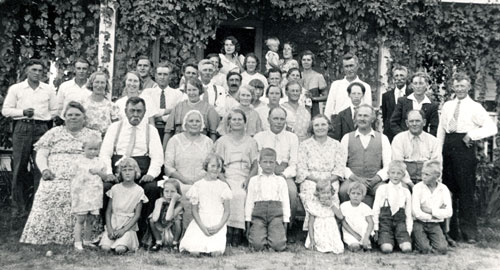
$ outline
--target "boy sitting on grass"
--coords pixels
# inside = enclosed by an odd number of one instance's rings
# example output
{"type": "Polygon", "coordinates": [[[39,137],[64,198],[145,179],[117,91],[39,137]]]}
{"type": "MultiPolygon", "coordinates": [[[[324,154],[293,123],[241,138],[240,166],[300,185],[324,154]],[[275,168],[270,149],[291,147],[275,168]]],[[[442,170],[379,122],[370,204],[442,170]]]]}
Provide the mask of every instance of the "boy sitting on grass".
{"type": "Polygon", "coordinates": [[[412,202],[413,214],[415,218],[413,229],[413,236],[415,243],[415,247],[422,253],[436,252],[442,254],[446,254],[447,250],[447,240],[439,223],[452,216],[452,205],[450,192],[446,186],[438,181],[441,175],[441,170],[442,166],[440,162],[436,160],[430,160],[423,163],[422,174],[422,181],[416,184],[413,189],[412,202]]]}
{"type": "Polygon", "coordinates": [[[412,231],[413,223],[411,200],[411,195],[409,190],[401,185],[401,181],[405,174],[406,170],[406,166],[404,162],[399,160],[392,160],[388,167],[389,182],[379,187],[376,191],[373,207],[375,237],[378,241],[380,248],[383,253],[391,253],[394,249],[395,239],[402,252],[406,253],[412,250],[410,235],[412,231]]]}
{"type": "Polygon", "coordinates": [[[249,182],[248,187],[245,208],[245,216],[248,242],[250,246],[256,251],[262,251],[266,245],[276,251],[283,251],[286,247],[286,230],[290,217],[290,205],[286,180],[282,177],[274,174],[276,163],[276,150],[269,148],[265,148],[260,151],[259,164],[262,169],[261,173],[251,178],[249,182]]]}

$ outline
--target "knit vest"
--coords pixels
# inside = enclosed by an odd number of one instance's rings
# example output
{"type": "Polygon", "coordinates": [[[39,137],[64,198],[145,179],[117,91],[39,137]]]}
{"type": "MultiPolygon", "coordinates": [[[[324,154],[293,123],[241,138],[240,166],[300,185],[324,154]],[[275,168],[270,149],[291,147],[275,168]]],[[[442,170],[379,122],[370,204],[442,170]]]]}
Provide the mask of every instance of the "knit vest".
{"type": "Polygon", "coordinates": [[[366,149],[362,145],[360,138],[355,136],[355,131],[349,133],[348,155],[347,166],[355,175],[362,177],[369,178],[374,177],[379,170],[383,167],[382,152],[382,147],[381,134],[378,132],[374,132],[375,137],[371,139],[366,149]]]}

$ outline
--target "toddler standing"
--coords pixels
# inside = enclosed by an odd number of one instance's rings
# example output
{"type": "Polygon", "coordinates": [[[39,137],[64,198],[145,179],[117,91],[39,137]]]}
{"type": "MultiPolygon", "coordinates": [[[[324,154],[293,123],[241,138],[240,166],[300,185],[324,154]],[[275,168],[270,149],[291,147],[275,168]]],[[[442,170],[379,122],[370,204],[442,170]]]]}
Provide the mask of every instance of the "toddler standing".
{"type": "Polygon", "coordinates": [[[194,255],[198,255],[201,253],[209,253],[213,256],[218,256],[223,254],[225,250],[227,229],[226,224],[229,218],[230,208],[230,201],[232,198],[232,193],[227,183],[217,179],[223,167],[223,159],[218,155],[214,154],[210,154],[205,161],[203,165],[204,169],[207,173],[206,177],[193,185],[188,192],[187,196],[192,204],[193,219],[189,225],[180,244],[180,251],[184,250],[189,252],[194,255]]]}
{"type": "Polygon", "coordinates": [[[330,181],[319,181],[316,185],[316,190],[312,199],[305,205],[305,209],[309,215],[308,226],[308,236],[305,243],[305,247],[314,250],[322,252],[332,252],[336,254],[343,253],[344,249],[337,223],[336,217],[343,221],[344,217],[337,206],[334,202],[333,197],[335,193],[330,181]]]}
{"type": "Polygon", "coordinates": [[[340,208],[345,218],[342,223],[343,239],[351,251],[356,251],[362,248],[369,251],[371,248],[370,237],[373,231],[374,224],[372,214],[372,209],[366,204],[362,202],[367,191],[366,186],[358,182],[353,182],[348,189],[348,193],[350,200],[345,202],[340,205],[340,208]]]}
{"type": "Polygon", "coordinates": [[[266,60],[266,70],[270,70],[272,68],[280,69],[280,60],[278,52],[280,43],[279,39],[275,37],[269,37],[265,42],[269,50],[266,54],[265,56],[266,60]]]}
{"type": "Polygon", "coordinates": [[[134,182],[142,175],[140,169],[136,161],[131,158],[124,158],[119,162],[118,169],[118,179],[121,183],[114,185],[106,194],[109,198],[109,202],[106,211],[106,224],[105,231],[101,240],[100,245],[102,249],[108,251],[114,249],[116,253],[120,254],[124,253],[128,250],[135,250],[139,247],[139,243],[137,235],[138,227],[137,222],[140,216],[143,204],[148,202],[143,189],[134,182]]]}
{"type": "Polygon", "coordinates": [[[105,169],[105,164],[98,157],[102,139],[99,135],[93,134],[85,139],[83,145],[84,155],[75,161],[75,176],[71,182],[71,212],[76,215],[77,219],[74,230],[74,248],[79,251],[83,250],[83,245],[91,247],[95,247],[89,239],[91,232],[91,228],[90,223],[99,215],[99,211],[103,205],[103,185],[102,181],[106,178],[105,169]],[[84,232],[84,240],[82,244],[82,228],[84,232]]]}

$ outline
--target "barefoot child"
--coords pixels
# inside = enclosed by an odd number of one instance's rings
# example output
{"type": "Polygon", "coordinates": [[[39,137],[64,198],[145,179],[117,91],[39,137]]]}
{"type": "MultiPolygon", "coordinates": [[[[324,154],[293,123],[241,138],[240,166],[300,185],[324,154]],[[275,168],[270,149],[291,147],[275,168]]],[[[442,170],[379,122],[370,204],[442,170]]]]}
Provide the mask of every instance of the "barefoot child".
{"type": "Polygon", "coordinates": [[[163,184],[163,197],[156,200],[154,209],[150,217],[150,226],[152,234],[156,241],[155,245],[150,249],[153,251],[159,251],[163,245],[172,246],[175,250],[177,248],[182,231],[182,221],[183,207],[181,201],[181,196],[182,194],[179,182],[175,180],[166,180],[163,184]]]}
{"type": "Polygon", "coordinates": [[[372,210],[369,206],[362,202],[367,191],[366,186],[358,182],[353,182],[348,189],[348,193],[350,200],[345,202],[340,205],[340,208],[345,218],[342,223],[343,239],[349,249],[354,252],[360,250],[362,247],[365,251],[371,249],[370,237],[373,231],[374,224],[372,214],[372,210]]]}
{"type": "Polygon", "coordinates": [[[227,229],[226,224],[229,218],[230,204],[232,197],[232,193],[227,183],[220,180],[218,177],[223,167],[223,159],[218,155],[214,154],[210,154],[206,159],[203,165],[204,169],[207,173],[206,177],[193,185],[188,192],[187,196],[192,204],[193,219],[189,225],[180,244],[180,251],[187,251],[194,255],[198,255],[201,253],[209,253],[213,256],[218,256],[223,254],[225,250],[227,229]]]}
{"type": "Polygon", "coordinates": [[[380,186],[376,191],[373,207],[375,238],[378,238],[378,243],[382,252],[387,253],[391,253],[396,242],[403,253],[412,251],[410,235],[412,231],[413,223],[411,199],[411,195],[408,189],[402,186],[401,181],[405,174],[406,170],[406,166],[404,162],[399,160],[392,160],[388,167],[389,183],[380,186]]]}
{"type": "Polygon", "coordinates": [[[105,171],[105,165],[98,157],[100,147],[102,140],[101,136],[93,134],[92,136],[87,137],[83,143],[84,156],[77,160],[74,171],[76,172],[75,177],[71,182],[71,212],[76,215],[77,219],[74,230],[74,248],[79,251],[83,250],[83,246],[95,247],[89,239],[91,231],[91,220],[93,220],[99,215],[99,211],[103,205],[102,195],[103,191],[103,180],[106,176],[105,171]],[[84,240],[82,244],[82,228],[84,232],[84,240]]]}
{"type": "Polygon", "coordinates": [[[118,254],[122,254],[129,250],[135,251],[139,247],[139,243],[136,232],[138,228],[137,222],[140,216],[143,203],[147,203],[148,201],[143,189],[138,185],[134,181],[140,177],[141,173],[140,169],[136,161],[131,158],[124,158],[119,162],[118,175],[118,179],[121,183],[114,185],[106,194],[109,198],[109,202],[106,211],[106,228],[100,243],[101,248],[106,251],[113,250],[118,254]]]}
{"type": "Polygon", "coordinates": [[[290,217],[290,206],[287,183],[283,177],[274,174],[276,163],[276,150],[269,148],[263,148],[260,153],[259,164],[262,169],[261,173],[251,178],[249,182],[245,207],[245,216],[248,240],[251,247],[256,251],[262,251],[266,245],[276,251],[283,251],[286,247],[286,230],[290,217]]]}
{"type": "Polygon", "coordinates": [[[452,205],[450,192],[446,186],[438,181],[441,175],[441,163],[436,160],[429,160],[424,163],[422,169],[422,181],[416,184],[413,189],[412,204],[415,220],[413,228],[413,235],[415,243],[415,247],[422,253],[437,252],[445,255],[447,251],[447,240],[439,223],[452,216],[452,205]]]}
{"type": "Polygon", "coordinates": [[[316,191],[313,198],[304,206],[309,215],[308,225],[308,236],[305,243],[305,247],[312,250],[316,250],[322,252],[332,252],[336,254],[343,253],[344,249],[337,223],[336,217],[343,221],[344,217],[337,206],[334,202],[333,197],[335,193],[331,183],[328,181],[319,181],[316,185],[316,191]]]}

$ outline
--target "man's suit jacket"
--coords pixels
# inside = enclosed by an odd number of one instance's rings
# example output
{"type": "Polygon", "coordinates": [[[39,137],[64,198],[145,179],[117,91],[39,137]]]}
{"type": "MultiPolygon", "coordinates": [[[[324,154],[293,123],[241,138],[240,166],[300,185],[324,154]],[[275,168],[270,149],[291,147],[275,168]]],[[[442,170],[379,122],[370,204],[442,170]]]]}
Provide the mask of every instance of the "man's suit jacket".
{"type": "Polygon", "coordinates": [[[332,135],[331,137],[339,141],[341,140],[344,135],[355,130],[355,129],[351,107],[348,107],[342,111],[334,118],[333,123],[333,130],[332,135]]]}
{"type": "MultiPolygon", "coordinates": [[[[398,102],[391,117],[390,124],[391,129],[394,135],[396,135],[401,132],[408,130],[406,123],[407,116],[408,112],[413,109],[413,101],[405,97],[398,98],[398,102]]],[[[439,105],[434,102],[430,103],[426,103],[422,105],[421,111],[423,111],[425,115],[426,124],[423,130],[435,136],[436,136],[438,126],[439,122],[439,115],[438,111],[439,105]]]]}
{"type": "MultiPolygon", "coordinates": [[[[394,89],[392,89],[382,95],[382,104],[381,106],[383,122],[383,134],[385,134],[391,142],[395,134],[393,134],[390,124],[390,120],[393,112],[396,106],[395,98],[394,89]]],[[[406,88],[406,92],[405,97],[413,92],[409,86],[408,84],[406,88]]]]}

